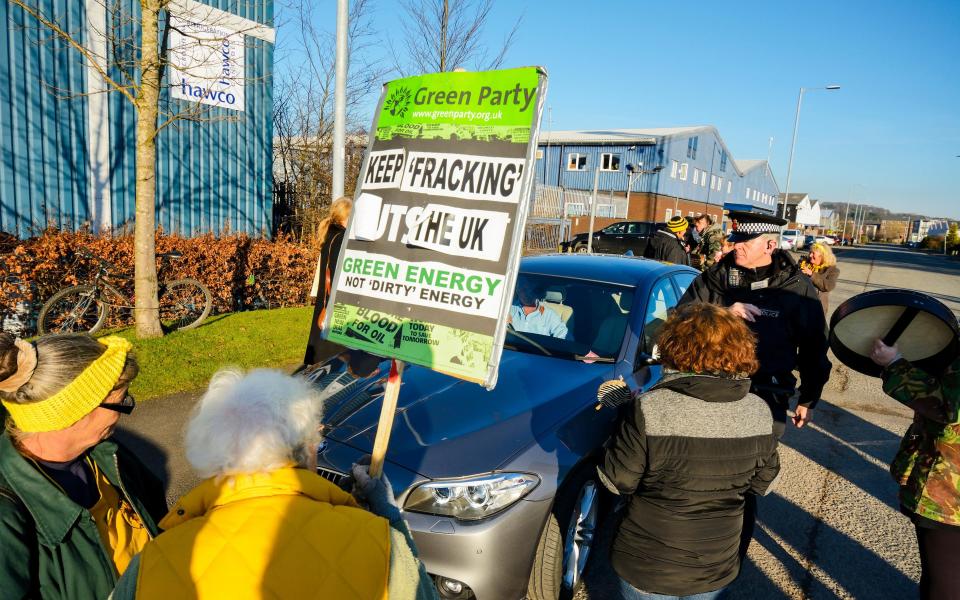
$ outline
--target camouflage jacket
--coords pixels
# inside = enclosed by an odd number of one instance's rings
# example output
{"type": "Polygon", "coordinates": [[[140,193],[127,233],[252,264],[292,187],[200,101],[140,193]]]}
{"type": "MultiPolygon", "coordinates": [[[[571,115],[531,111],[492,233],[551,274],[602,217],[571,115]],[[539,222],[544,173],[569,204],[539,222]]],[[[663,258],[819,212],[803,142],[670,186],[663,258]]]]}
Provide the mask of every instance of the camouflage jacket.
{"type": "Polygon", "coordinates": [[[705,270],[716,263],[714,257],[716,253],[722,251],[724,234],[718,225],[713,225],[708,227],[701,233],[701,237],[699,245],[696,252],[704,257],[701,263],[701,270],[705,270]]]}
{"type": "Polygon", "coordinates": [[[913,366],[906,360],[897,360],[883,371],[883,388],[886,393],[915,411],[914,421],[904,436],[898,452],[891,465],[891,473],[900,486],[900,502],[904,508],[922,517],[947,524],[960,526],[960,414],[960,357],[957,357],[938,379],[913,366]]]}

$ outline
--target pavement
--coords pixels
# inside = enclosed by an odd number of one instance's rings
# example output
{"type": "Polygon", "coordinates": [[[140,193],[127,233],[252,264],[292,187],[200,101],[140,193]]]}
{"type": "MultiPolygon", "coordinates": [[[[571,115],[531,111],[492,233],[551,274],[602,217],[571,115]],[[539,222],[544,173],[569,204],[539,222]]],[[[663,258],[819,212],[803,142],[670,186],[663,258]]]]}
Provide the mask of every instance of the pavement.
{"type": "MultiPolygon", "coordinates": [[[[782,473],[775,490],[759,501],[757,529],[741,574],[731,589],[733,599],[916,598],[920,568],[913,528],[897,508],[896,487],[886,470],[913,413],[882,393],[879,380],[848,370],[831,357],[835,370],[809,425],[799,430],[789,424],[781,448],[782,473]]],[[[928,292],[960,315],[960,261],[892,247],[838,248],[840,280],[831,297],[831,309],[857,293],[885,287],[900,287],[928,292]]],[[[124,418],[116,436],[136,450],[146,462],[167,484],[168,503],[172,503],[196,483],[182,449],[183,427],[199,394],[190,392],[142,403],[132,415],[124,418]]],[[[596,600],[613,597],[615,577],[607,561],[613,518],[602,529],[578,600],[596,600]]]]}

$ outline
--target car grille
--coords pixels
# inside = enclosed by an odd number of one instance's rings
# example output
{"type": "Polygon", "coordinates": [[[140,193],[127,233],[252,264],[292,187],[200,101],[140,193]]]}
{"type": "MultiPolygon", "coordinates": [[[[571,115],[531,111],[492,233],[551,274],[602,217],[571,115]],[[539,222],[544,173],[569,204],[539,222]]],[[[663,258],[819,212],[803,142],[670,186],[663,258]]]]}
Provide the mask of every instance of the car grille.
{"type": "Polygon", "coordinates": [[[322,477],[332,482],[339,487],[343,488],[345,483],[351,478],[347,474],[337,471],[321,467],[317,467],[317,473],[322,477]]]}

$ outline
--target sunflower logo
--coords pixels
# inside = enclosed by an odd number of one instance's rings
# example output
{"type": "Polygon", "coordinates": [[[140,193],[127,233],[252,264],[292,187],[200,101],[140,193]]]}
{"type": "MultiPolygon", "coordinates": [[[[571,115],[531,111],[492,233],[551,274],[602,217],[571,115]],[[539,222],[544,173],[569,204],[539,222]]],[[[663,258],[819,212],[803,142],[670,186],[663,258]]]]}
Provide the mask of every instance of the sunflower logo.
{"type": "Polygon", "coordinates": [[[410,104],[412,93],[409,88],[401,87],[392,91],[385,103],[384,109],[389,111],[390,115],[403,118],[405,116],[410,104]]]}

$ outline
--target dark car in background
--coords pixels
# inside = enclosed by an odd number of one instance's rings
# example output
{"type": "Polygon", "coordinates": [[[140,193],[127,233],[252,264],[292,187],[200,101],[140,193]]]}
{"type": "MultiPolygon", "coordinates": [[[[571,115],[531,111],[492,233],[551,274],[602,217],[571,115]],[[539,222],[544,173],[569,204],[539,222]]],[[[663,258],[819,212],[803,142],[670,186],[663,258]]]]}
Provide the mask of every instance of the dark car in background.
{"type": "MultiPolygon", "coordinates": [[[[697,273],[692,268],[632,257],[569,254],[528,257],[520,262],[518,289],[523,281],[540,292],[544,309],[555,311],[569,331],[564,338],[517,331],[508,326],[497,385],[493,391],[422,367],[410,366],[405,370],[384,470],[388,476],[426,568],[443,598],[492,600],[549,599],[572,595],[579,587],[600,517],[603,496],[594,468],[618,418],[617,407],[597,407],[597,389],[602,382],[620,377],[635,391],[648,389],[661,378],[653,341],[659,327],[697,273]]],[[[353,462],[371,452],[390,362],[384,360],[358,372],[348,353],[304,371],[323,396],[323,442],[318,453],[318,473],[334,482],[343,482],[353,462]]]]}
{"type": "MultiPolygon", "coordinates": [[[[622,221],[607,226],[600,230],[593,233],[592,251],[597,253],[618,254],[623,254],[630,250],[637,256],[642,256],[650,236],[659,230],[665,228],[665,223],[638,221],[622,221]]],[[[559,252],[587,253],[587,247],[588,233],[581,233],[576,235],[571,240],[560,243],[559,252]]]]}

